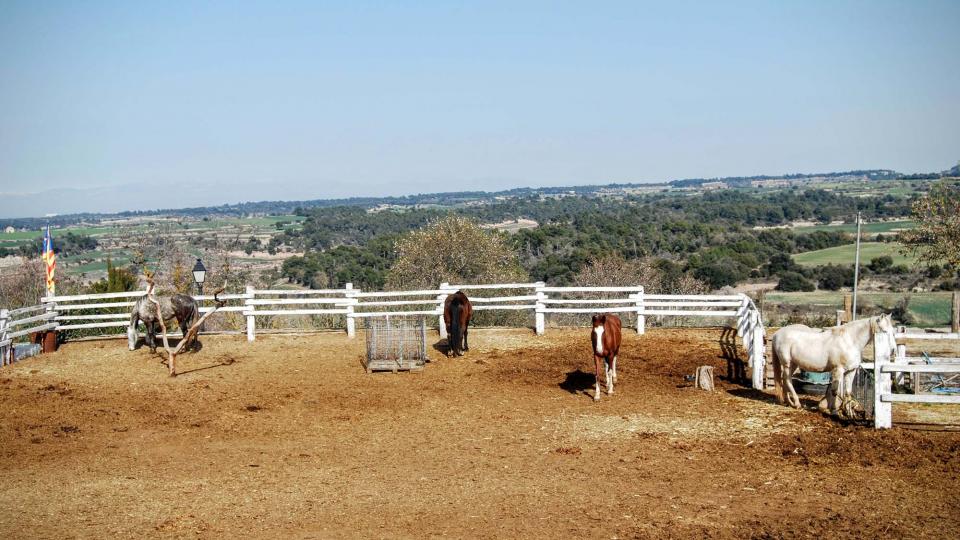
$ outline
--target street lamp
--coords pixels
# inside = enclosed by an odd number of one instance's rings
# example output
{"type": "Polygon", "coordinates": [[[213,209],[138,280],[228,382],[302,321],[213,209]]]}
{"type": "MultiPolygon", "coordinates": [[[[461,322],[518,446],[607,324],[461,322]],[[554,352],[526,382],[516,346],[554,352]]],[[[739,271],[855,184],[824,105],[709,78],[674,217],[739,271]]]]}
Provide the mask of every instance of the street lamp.
{"type": "Polygon", "coordinates": [[[192,271],[198,291],[198,294],[202,295],[202,287],[205,280],[206,269],[203,264],[200,258],[197,258],[196,264],[194,266],[192,271]]]}

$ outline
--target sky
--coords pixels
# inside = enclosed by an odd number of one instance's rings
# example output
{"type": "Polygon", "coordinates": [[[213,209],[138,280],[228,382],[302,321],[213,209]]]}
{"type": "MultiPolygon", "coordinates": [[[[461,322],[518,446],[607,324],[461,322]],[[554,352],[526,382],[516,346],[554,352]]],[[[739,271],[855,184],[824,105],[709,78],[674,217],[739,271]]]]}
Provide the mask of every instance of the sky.
{"type": "Polygon", "coordinates": [[[960,158],[960,1],[583,2],[109,2],[0,2],[0,217],[214,205],[263,200],[287,200],[570,185],[878,168],[910,172],[945,171],[960,158]]]}

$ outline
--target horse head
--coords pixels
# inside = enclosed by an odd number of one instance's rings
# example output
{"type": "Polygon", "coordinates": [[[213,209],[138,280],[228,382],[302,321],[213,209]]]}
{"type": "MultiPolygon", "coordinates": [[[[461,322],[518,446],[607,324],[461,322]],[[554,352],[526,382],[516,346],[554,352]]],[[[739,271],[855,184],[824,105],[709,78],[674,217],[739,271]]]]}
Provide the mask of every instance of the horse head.
{"type": "Polygon", "coordinates": [[[884,314],[870,318],[871,331],[874,335],[882,333],[886,335],[892,351],[895,351],[897,345],[895,339],[895,330],[891,314],[884,314]]]}
{"type": "Polygon", "coordinates": [[[594,328],[600,326],[604,326],[606,319],[606,314],[594,314],[592,317],[592,325],[594,328]]]}

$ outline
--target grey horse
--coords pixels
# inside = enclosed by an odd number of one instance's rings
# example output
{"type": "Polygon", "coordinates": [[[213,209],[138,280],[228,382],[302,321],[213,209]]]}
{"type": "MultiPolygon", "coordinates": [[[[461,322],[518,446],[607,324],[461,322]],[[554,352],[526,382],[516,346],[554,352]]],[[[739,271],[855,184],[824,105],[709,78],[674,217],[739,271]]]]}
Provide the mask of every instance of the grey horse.
{"type": "MultiPolygon", "coordinates": [[[[138,321],[143,321],[146,328],[146,343],[152,352],[156,352],[156,335],[159,324],[157,317],[156,305],[149,301],[146,295],[137,300],[132,310],[130,324],[128,330],[128,349],[132,351],[136,349],[138,321]]],[[[165,322],[176,318],[184,337],[194,322],[199,319],[199,311],[197,303],[191,296],[182,294],[175,294],[168,297],[161,297],[157,298],[161,308],[161,313],[165,322]]],[[[196,343],[192,343],[189,347],[195,347],[196,343]]]]}

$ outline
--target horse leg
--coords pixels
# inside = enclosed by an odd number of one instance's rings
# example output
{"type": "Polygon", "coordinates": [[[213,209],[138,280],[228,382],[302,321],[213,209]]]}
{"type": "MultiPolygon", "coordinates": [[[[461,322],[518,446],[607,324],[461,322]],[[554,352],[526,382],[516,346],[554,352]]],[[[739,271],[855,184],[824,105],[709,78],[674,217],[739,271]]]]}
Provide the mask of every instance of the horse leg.
{"type": "Polygon", "coordinates": [[[601,356],[594,354],[595,366],[595,386],[594,401],[600,401],[600,365],[602,361],[601,356]]]}
{"type": "Polygon", "coordinates": [[[618,356],[616,354],[613,356],[612,367],[612,380],[614,384],[617,382],[617,360],[618,356]]]}
{"type": "Polygon", "coordinates": [[[604,358],[604,363],[606,378],[607,391],[608,395],[613,395],[614,391],[613,373],[611,367],[612,360],[608,359],[609,357],[604,358]]]}
{"type": "Polygon", "coordinates": [[[853,419],[857,417],[856,406],[855,407],[856,402],[853,396],[853,380],[856,374],[856,370],[849,370],[844,373],[843,380],[844,397],[843,404],[844,413],[849,419],[853,419]]]}
{"type": "Polygon", "coordinates": [[[131,319],[127,334],[128,338],[128,347],[130,351],[134,351],[136,349],[137,335],[137,328],[139,320],[139,315],[135,310],[131,317],[131,319]]]}
{"type": "Polygon", "coordinates": [[[797,409],[801,409],[801,403],[798,395],[792,383],[792,377],[794,370],[793,366],[789,365],[787,368],[782,370],[782,379],[781,383],[786,390],[789,405],[797,409]]]}
{"type": "Polygon", "coordinates": [[[151,321],[146,323],[145,323],[147,331],[146,334],[146,341],[150,350],[152,354],[156,352],[156,321],[151,321]]]}
{"type": "Polygon", "coordinates": [[[838,367],[832,372],[830,384],[827,393],[827,403],[830,414],[834,416],[840,416],[842,407],[844,394],[843,385],[843,369],[838,367]]]}
{"type": "Polygon", "coordinates": [[[463,326],[463,351],[469,351],[468,341],[467,336],[468,336],[468,332],[469,322],[466,322],[463,326]]]}

